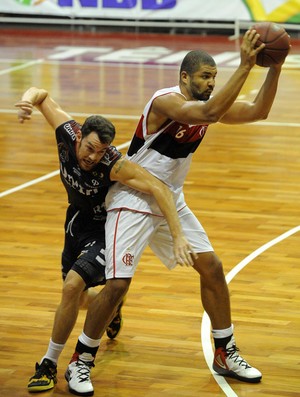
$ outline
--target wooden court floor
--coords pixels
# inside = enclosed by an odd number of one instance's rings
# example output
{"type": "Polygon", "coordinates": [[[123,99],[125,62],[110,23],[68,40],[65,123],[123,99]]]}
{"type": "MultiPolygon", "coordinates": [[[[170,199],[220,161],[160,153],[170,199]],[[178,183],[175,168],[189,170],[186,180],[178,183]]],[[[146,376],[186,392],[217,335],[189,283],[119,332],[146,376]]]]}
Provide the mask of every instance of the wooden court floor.
{"type": "MultiPolygon", "coordinates": [[[[192,397],[201,396],[300,397],[299,311],[300,307],[300,111],[300,42],[293,38],[293,50],[282,73],[277,98],[267,121],[244,126],[212,125],[196,154],[185,187],[186,200],[205,228],[217,253],[223,262],[231,293],[233,318],[236,339],[242,355],[263,373],[262,383],[254,385],[221,378],[211,372],[211,345],[208,322],[199,297],[199,281],[193,269],[179,268],[168,272],[148,248],[143,256],[132,284],[124,310],[124,326],[117,340],[111,341],[104,336],[92,375],[96,397],[192,397]]],[[[0,389],[2,397],[23,397],[29,395],[26,388],[29,377],[33,374],[35,362],[45,353],[61,288],[60,265],[66,197],[57,173],[58,166],[54,135],[39,113],[35,113],[31,122],[24,125],[18,124],[14,104],[31,85],[46,88],[62,107],[80,122],[90,114],[98,113],[110,118],[118,128],[115,144],[125,152],[143,106],[156,89],[177,84],[179,63],[185,51],[201,47],[216,57],[219,68],[216,90],[226,82],[238,61],[237,44],[225,37],[73,33],[32,31],[24,28],[4,29],[0,28],[0,272],[0,389]]],[[[43,395],[62,397],[69,395],[64,377],[64,373],[84,321],[84,313],[81,314],[59,362],[58,383],[55,389],[43,395]]],[[[255,67],[241,93],[241,98],[252,99],[263,80],[267,70],[255,67]]]]}

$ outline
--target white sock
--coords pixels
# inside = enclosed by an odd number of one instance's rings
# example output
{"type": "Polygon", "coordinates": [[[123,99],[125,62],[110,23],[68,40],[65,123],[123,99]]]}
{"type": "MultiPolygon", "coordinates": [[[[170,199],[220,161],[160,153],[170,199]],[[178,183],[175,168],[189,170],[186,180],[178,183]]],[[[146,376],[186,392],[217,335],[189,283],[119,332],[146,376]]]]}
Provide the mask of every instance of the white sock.
{"type": "Polygon", "coordinates": [[[66,344],[58,344],[53,342],[51,338],[48,347],[48,349],[46,353],[42,359],[40,363],[42,362],[44,358],[46,358],[50,360],[56,364],[63,349],[65,345],[66,344]]]}
{"type": "Polygon", "coordinates": [[[229,328],[225,329],[217,330],[213,329],[212,332],[213,338],[218,338],[216,339],[225,338],[231,336],[233,333],[233,323],[229,328]]]}
{"type": "Polygon", "coordinates": [[[85,362],[93,362],[95,358],[96,357],[93,357],[91,353],[87,353],[85,352],[81,354],[77,357],[81,360],[85,362]]]}
{"type": "Polygon", "coordinates": [[[79,337],[78,340],[85,345],[92,348],[97,347],[100,345],[100,340],[102,339],[92,339],[87,336],[83,331],[82,333],[79,337]]]}

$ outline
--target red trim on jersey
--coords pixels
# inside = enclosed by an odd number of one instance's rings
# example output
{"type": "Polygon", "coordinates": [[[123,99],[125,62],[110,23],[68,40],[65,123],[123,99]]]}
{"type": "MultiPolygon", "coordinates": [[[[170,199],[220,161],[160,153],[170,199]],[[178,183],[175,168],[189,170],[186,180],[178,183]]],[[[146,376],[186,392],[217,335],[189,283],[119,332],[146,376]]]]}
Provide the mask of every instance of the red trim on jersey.
{"type": "Polygon", "coordinates": [[[143,128],[142,124],[143,126],[144,115],[142,115],[136,128],[135,134],[138,138],[143,139],[144,139],[143,134],[143,128]]]}
{"type": "Polygon", "coordinates": [[[118,227],[119,219],[121,215],[122,209],[118,211],[119,212],[116,223],[115,227],[114,236],[113,253],[113,278],[115,278],[116,274],[116,249],[117,231],[118,227]]]}
{"type": "MultiPolygon", "coordinates": [[[[148,121],[153,105],[153,103],[157,98],[174,93],[174,91],[171,90],[164,93],[162,93],[154,97],[151,102],[148,110],[146,116],[146,133],[147,135],[151,135],[155,134],[160,131],[164,129],[166,126],[172,122],[176,122],[174,120],[170,119],[169,118],[162,123],[157,129],[157,130],[151,133],[149,133],[148,128],[148,121]]],[[[138,127],[142,129],[142,134],[143,132],[143,125],[139,123],[138,127]]],[[[186,97],[180,92],[175,92],[177,94],[186,97]]],[[[144,117],[144,115],[143,113],[141,120],[139,121],[143,121],[144,117]]],[[[143,138],[143,136],[139,136],[139,134],[137,134],[138,137],[143,138]]]]}
{"type": "MultiPolygon", "coordinates": [[[[107,212],[117,211],[128,210],[132,212],[140,213],[148,215],[160,217],[161,219],[165,215],[155,214],[151,212],[146,211],[142,211],[134,209],[135,208],[120,206],[122,207],[118,207],[107,210],[107,212]]],[[[183,205],[183,206],[178,209],[177,208],[177,212],[179,212],[188,205],[186,204],[183,205]]]]}
{"type": "Polygon", "coordinates": [[[113,208],[109,210],[106,211],[109,212],[116,211],[128,210],[128,211],[140,213],[148,215],[160,217],[164,217],[163,215],[157,214],[153,214],[152,212],[148,211],[140,211],[130,207],[126,207],[122,206],[121,207],[113,208]]]}

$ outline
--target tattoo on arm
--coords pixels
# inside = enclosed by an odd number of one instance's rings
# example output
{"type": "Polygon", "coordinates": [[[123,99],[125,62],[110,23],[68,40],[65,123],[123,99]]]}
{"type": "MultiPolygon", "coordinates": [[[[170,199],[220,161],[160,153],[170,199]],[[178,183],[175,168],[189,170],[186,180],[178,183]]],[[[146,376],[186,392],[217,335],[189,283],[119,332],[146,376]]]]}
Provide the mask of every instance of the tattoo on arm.
{"type": "Polygon", "coordinates": [[[120,160],[116,162],[115,167],[115,173],[118,174],[118,173],[124,165],[125,160],[126,159],[122,158],[120,160]]]}

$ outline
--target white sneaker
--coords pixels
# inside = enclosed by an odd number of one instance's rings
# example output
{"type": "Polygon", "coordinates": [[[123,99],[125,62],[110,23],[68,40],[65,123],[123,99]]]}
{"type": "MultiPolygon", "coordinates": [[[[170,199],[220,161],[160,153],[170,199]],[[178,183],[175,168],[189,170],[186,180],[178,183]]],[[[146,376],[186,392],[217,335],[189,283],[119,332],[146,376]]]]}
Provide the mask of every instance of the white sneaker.
{"type": "Polygon", "coordinates": [[[79,359],[76,361],[74,361],[69,364],[65,374],[65,378],[68,382],[69,388],[70,393],[80,396],[93,396],[94,392],[93,386],[90,379],[90,371],[94,364],[93,362],[86,362],[79,359]]]}
{"type": "Polygon", "coordinates": [[[262,377],[262,373],[255,368],[250,366],[238,353],[239,350],[236,346],[234,337],[232,336],[231,341],[227,344],[226,349],[222,348],[216,349],[214,357],[213,368],[217,373],[221,375],[230,377],[235,378],[241,381],[253,383],[259,383],[262,377]]]}

